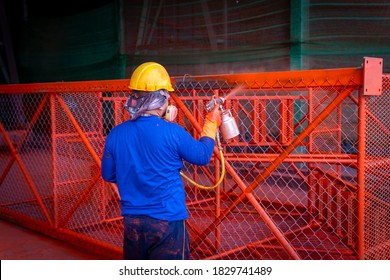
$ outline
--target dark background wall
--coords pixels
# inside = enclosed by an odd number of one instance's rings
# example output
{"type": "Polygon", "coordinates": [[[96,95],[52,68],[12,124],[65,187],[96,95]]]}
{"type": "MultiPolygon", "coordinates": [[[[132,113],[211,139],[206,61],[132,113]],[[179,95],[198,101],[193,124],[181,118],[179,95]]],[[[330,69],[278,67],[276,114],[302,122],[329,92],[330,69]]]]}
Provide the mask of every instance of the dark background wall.
{"type": "Polygon", "coordinates": [[[0,17],[1,30],[0,37],[1,70],[0,83],[66,81],[128,78],[135,67],[144,61],[155,61],[164,64],[171,75],[198,75],[268,71],[284,71],[292,69],[316,69],[350,67],[360,67],[364,56],[384,57],[384,72],[390,71],[387,61],[390,57],[390,3],[386,0],[365,1],[359,0],[272,0],[255,1],[233,0],[135,0],[131,1],[119,0],[61,0],[57,1],[39,0],[0,0],[0,8],[5,16],[0,17]]]}

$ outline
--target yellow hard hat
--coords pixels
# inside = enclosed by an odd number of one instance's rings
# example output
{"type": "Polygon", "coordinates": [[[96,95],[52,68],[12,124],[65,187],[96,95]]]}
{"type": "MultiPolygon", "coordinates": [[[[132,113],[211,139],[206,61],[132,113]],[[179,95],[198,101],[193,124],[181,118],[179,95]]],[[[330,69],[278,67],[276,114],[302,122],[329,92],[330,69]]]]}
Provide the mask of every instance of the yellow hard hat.
{"type": "Polygon", "coordinates": [[[154,91],[164,89],[171,92],[175,90],[172,87],[169,74],[163,66],[155,62],[147,62],[138,66],[134,71],[130,79],[130,83],[129,88],[133,90],[146,91],[154,91]]]}

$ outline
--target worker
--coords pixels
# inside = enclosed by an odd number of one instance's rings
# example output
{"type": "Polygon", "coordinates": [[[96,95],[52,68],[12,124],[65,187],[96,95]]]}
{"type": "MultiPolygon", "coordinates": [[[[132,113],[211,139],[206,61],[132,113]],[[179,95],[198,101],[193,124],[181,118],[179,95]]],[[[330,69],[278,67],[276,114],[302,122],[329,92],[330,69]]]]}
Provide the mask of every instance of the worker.
{"type": "Polygon", "coordinates": [[[172,122],[178,110],[173,105],[169,105],[170,92],[174,92],[169,75],[163,66],[154,62],[147,62],[138,66],[133,73],[130,80],[130,87],[131,91],[124,108],[130,112],[130,119],[118,125],[111,130],[106,139],[102,159],[102,176],[105,181],[116,183],[121,199],[121,210],[124,222],[124,231],[123,254],[124,259],[152,259],[157,260],[190,259],[189,237],[185,222],[188,217],[185,199],[185,191],[180,172],[183,166],[183,160],[196,165],[205,165],[209,163],[213,152],[217,129],[221,124],[221,111],[218,105],[206,116],[200,139],[196,140],[181,126],[172,122]]]}

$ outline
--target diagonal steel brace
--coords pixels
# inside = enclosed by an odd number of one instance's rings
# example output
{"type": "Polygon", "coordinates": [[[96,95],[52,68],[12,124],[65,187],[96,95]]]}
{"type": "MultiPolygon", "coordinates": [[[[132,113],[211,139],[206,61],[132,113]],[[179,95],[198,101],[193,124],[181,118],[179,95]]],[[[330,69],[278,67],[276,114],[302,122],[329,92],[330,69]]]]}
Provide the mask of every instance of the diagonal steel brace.
{"type": "MultiPolygon", "coordinates": [[[[346,88],[314,119],[312,123],[308,125],[280,155],[258,176],[254,180],[232,204],[223,212],[214,221],[202,234],[200,234],[193,244],[196,246],[217,226],[226,218],[229,213],[233,210],[246,198],[249,200],[264,221],[274,234],[283,247],[293,259],[300,259],[299,255],[296,252],[280,231],[271,218],[260,204],[252,193],[253,190],[270,175],[299,144],[331,113],[334,109],[338,107],[341,103],[355,88],[346,88]]],[[[175,100],[179,98],[175,98],[175,100]]]]}

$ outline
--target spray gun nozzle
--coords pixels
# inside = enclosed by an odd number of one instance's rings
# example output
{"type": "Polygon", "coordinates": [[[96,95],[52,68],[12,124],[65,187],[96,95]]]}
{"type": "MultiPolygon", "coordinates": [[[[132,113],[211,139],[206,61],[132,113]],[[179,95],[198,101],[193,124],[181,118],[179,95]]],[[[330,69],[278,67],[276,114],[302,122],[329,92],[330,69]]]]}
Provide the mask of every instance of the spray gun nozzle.
{"type": "Polygon", "coordinates": [[[206,104],[205,108],[207,112],[211,112],[214,108],[216,104],[219,104],[222,111],[223,111],[223,105],[225,101],[226,100],[222,97],[215,98],[215,96],[212,96],[211,100],[206,104]]]}
{"type": "Polygon", "coordinates": [[[216,101],[216,103],[220,104],[218,105],[223,105],[223,104],[225,101],[226,100],[222,97],[218,97],[216,101]]]}

